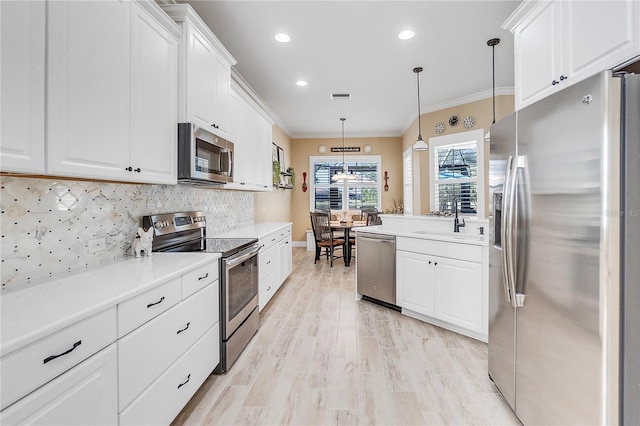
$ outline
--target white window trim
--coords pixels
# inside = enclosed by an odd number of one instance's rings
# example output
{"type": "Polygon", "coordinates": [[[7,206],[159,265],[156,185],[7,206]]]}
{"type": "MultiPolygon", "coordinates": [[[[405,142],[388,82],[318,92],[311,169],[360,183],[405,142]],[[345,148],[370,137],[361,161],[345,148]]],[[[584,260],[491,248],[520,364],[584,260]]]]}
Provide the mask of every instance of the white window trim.
{"type": "MultiPolygon", "coordinates": [[[[435,148],[440,146],[474,141],[476,142],[478,175],[477,176],[477,192],[478,196],[477,205],[477,214],[464,214],[469,216],[473,216],[481,219],[485,219],[485,172],[484,149],[484,129],[479,129],[437,137],[429,138],[429,164],[431,168],[434,163],[435,148]]],[[[430,171],[430,211],[435,205],[435,183],[433,177],[434,171],[430,171]]]]}
{"type": "Polygon", "coordinates": [[[413,155],[413,150],[410,146],[403,154],[403,196],[404,214],[409,215],[413,215],[413,172],[414,168],[413,155]],[[411,167],[407,170],[407,162],[409,162],[411,167]]]}
{"type": "MultiPolygon", "coordinates": [[[[308,190],[310,191],[309,202],[309,211],[315,211],[315,207],[314,203],[315,199],[315,171],[314,164],[317,162],[342,162],[342,157],[334,156],[309,156],[309,170],[310,172],[308,190]]],[[[345,162],[377,162],[378,172],[377,192],[378,196],[377,204],[381,209],[382,187],[382,176],[381,155],[376,155],[356,156],[350,155],[345,157],[345,162]]],[[[343,191],[343,206],[348,206],[348,199],[345,201],[344,197],[348,197],[348,191],[343,191]]],[[[348,187],[348,183],[337,183],[334,185],[343,185],[344,189],[348,187]]],[[[370,184],[359,184],[359,186],[374,186],[370,184]]]]}

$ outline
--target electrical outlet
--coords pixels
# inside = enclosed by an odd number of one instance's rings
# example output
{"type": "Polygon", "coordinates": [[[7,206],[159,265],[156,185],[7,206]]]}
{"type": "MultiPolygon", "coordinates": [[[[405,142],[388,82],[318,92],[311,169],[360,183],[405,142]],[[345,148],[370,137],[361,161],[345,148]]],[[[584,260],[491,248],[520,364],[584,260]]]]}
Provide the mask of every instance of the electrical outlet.
{"type": "Polygon", "coordinates": [[[89,254],[90,253],[95,253],[100,252],[106,250],[106,238],[104,237],[99,237],[101,238],[97,238],[89,240],[87,244],[89,254]]]}

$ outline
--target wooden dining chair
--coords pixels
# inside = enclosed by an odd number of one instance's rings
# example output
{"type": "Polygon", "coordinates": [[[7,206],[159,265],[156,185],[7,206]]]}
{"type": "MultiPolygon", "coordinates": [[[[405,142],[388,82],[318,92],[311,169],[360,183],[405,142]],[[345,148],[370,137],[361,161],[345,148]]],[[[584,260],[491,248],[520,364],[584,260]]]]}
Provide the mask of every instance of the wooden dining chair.
{"type": "Polygon", "coordinates": [[[316,244],[316,256],[315,254],[314,265],[319,260],[322,249],[324,248],[326,256],[330,259],[330,265],[333,266],[333,259],[339,257],[334,255],[334,252],[336,248],[343,250],[343,257],[344,253],[345,239],[335,238],[330,223],[330,218],[329,214],[322,212],[310,212],[310,218],[316,244]]]}
{"type": "Polygon", "coordinates": [[[366,217],[367,226],[378,225],[382,224],[382,222],[378,215],[382,212],[376,211],[368,211],[364,213],[366,217]]]}

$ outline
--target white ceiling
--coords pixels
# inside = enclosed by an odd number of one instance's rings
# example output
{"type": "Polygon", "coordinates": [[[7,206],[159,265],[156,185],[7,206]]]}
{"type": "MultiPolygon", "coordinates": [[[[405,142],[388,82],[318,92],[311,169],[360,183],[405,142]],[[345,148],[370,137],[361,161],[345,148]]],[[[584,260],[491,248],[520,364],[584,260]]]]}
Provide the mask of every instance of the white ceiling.
{"type": "Polygon", "coordinates": [[[513,92],[513,37],[499,27],[519,4],[520,0],[424,1],[267,1],[177,0],[181,3],[190,3],[238,62],[235,69],[271,109],[279,126],[292,138],[323,137],[339,137],[341,133],[340,117],[346,117],[345,132],[347,137],[401,135],[417,116],[417,87],[414,67],[421,66],[425,69],[420,75],[421,113],[429,112],[492,95],[492,48],[486,45],[489,39],[497,37],[502,41],[495,48],[497,94],[513,92]],[[404,41],[396,37],[400,31],[408,28],[416,33],[413,39],[404,41]],[[290,43],[279,43],[273,37],[278,32],[287,32],[291,37],[290,43]],[[330,100],[330,93],[351,93],[351,100],[330,100]],[[301,79],[308,81],[307,87],[299,87],[294,83],[301,79]]]}

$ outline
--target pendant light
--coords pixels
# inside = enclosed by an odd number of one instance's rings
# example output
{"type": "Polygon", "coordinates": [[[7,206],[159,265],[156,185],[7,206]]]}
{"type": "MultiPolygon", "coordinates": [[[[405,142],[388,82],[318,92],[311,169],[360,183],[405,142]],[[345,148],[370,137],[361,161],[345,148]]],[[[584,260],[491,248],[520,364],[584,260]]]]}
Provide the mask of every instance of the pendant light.
{"type": "Polygon", "coordinates": [[[345,160],[345,148],[344,127],[344,123],[347,118],[339,118],[342,123],[342,143],[343,151],[342,149],[343,163],[343,168],[341,173],[337,173],[332,176],[332,181],[339,182],[346,180],[357,180],[357,177],[352,173],[348,173],[348,168],[347,164],[345,160]]]}
{"type": "Polygon", "coordinates": [[[489,40],[488,39],[487,44],[488,46],[492,47],[492,58],[493,64],[492,68],[493,84],[493,90],[492,94],[493,100],[493,119],[492,124],[495,124],[495,46],[500,43],[500,39],[498,38],[493,38],[489,40]]]}
{"type": "Polygon", "coordinates": [[[417,82],[418,104],[418,120],[419,132],[418,137],[416,142],[413,146],[413,150],[418,151],[424,151],[428,150],[428,146],[423,139],[421,133],[421,124],[420,101],[419,77],[419,73],[423,71],[423,67],[415,67],[413,70],[417,77],[417,82]]]}

